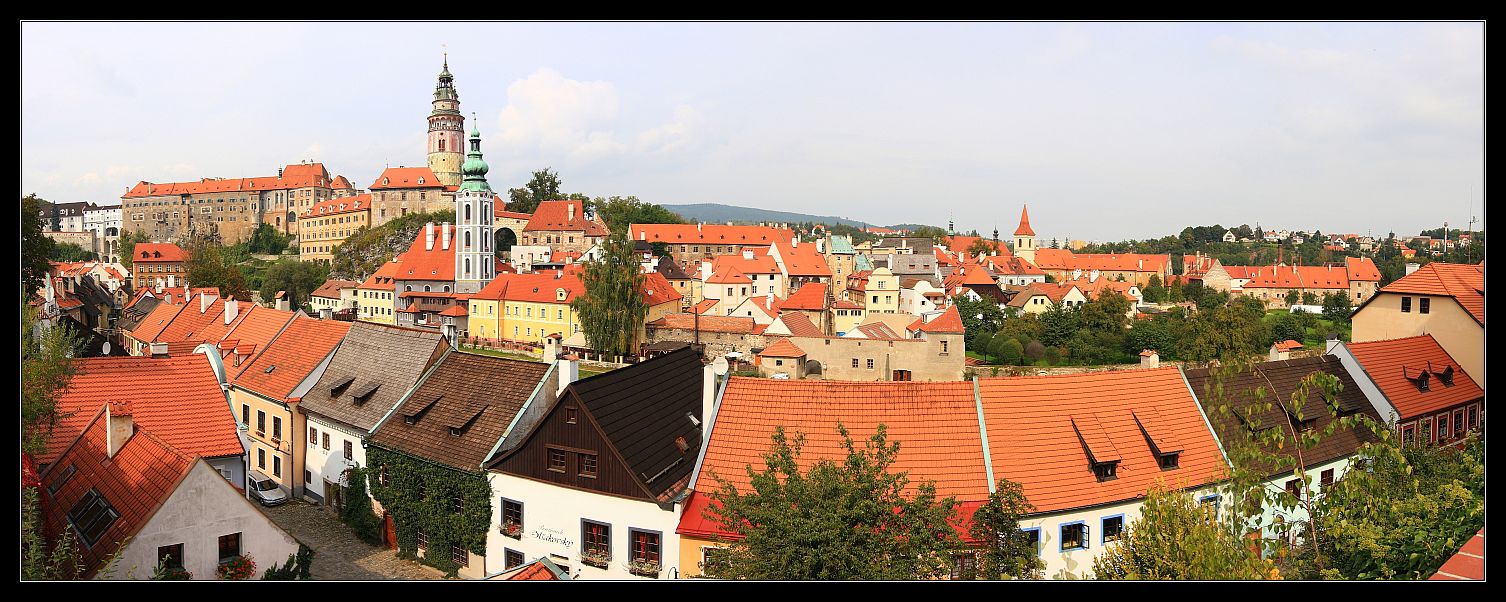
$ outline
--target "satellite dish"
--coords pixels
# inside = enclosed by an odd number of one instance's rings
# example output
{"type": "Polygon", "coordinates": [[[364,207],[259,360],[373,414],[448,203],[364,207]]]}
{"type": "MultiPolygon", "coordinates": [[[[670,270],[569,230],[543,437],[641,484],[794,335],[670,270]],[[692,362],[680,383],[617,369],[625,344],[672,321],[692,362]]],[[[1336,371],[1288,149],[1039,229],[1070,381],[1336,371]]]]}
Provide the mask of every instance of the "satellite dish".
{"type": "Polygon", "coordinates": [[[102,354],[109,355],[111,348],[111,344],[107,341],[102,344],[102,354]]]}

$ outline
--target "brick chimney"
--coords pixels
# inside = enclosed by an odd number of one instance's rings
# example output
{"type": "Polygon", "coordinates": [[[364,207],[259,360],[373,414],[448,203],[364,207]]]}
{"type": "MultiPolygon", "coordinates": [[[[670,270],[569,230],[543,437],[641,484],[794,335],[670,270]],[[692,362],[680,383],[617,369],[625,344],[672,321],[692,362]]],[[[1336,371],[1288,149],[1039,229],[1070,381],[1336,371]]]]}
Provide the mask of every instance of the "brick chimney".
{"type": "Polygon", "coordinates": [[[124,402],[108,402],[106,408],[107,434],[107,456],[112,458],[118,452],[134,433],[133,409],[130,401],[124,402]]]}

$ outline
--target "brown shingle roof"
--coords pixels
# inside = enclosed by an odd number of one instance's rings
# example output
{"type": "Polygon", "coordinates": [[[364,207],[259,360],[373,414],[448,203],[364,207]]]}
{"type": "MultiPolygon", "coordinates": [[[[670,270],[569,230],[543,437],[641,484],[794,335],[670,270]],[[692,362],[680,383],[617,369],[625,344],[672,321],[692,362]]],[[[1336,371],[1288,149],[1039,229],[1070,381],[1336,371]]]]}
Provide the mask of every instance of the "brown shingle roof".
{"type": "Polygon", "coordinates": [[[301,407],[311,413],[316,413],[368,431],[410,390],[446,346],[442,335],[438,332],[355,321],[319,381],[303,398],[301,407]],[[364,399],[356,399],[354,395],[368,391],[372,385],[380,385],[364,399]]]}

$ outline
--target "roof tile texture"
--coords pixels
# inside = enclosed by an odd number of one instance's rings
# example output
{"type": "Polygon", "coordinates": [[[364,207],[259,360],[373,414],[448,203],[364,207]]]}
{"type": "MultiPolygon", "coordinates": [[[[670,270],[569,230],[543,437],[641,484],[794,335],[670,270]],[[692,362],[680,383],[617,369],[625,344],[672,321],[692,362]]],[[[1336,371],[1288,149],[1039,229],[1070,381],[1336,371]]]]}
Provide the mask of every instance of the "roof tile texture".
{"type": "Polygon", "coordinates": [[[420,378],[446,345],[441,333],[355,321],[319,381],[303,398],[300,406],[307,412],[320,414],[369,432],[420,378]],[[353,396],[374,384],[380,385],[369,397],[359,402],[353,396]],[[332,393],[334,386],[352,378],[351,382],[332,393]]]}
{"type": "Polygon", "coordinates": [[[326,321],[303,317],[295,314],[294,318],[271,343],[263,347],[256,357],[243,365],[236,375],[234,382],[235,386],[253,391],[277,400],[283,400],[316,369],[319,364],[333,352],[352,325],[348,322],[326,321]]]}
{"type": "Polygon", "coordinates": [[[1401,420],[1422,416],[1428,413],[1484,397],[1483,391],[1477,384],[1429,334],[1416,337],[1346,344],[1347,348],[1382,393],[1398,411],[1401,420]],[[1432,372],[1428,391],[1423,392],[1406,377],[1416,378],[1421,371],[1428,369],[1430,364],[1432,372]],[[1438,376],[1450,366],[1454,367],[1453,386],[1446,386],[1438,376]]]}
{"type": "Polygon", "coordinates": [[[1484,320],[1484,286],[1483,265],[1430,263],[1411,274],[1403,277],[1382,288],[1381,292],[1444,295],[1453,297],[1483,326],[1484,320]]]}

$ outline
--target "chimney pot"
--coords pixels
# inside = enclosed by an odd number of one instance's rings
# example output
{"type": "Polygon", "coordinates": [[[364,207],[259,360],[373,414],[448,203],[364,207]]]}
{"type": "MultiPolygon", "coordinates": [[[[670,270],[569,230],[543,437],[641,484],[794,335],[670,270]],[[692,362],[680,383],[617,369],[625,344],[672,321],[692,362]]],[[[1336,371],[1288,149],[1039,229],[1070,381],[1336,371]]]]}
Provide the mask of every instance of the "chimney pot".
{"type": "Polygon", "coordinates": [[[108,402],[106,409],[107,431],[107,457],[112,457],[118,452],[134,433],[133,409],[130,401],[124,402],[108,402]]]}

